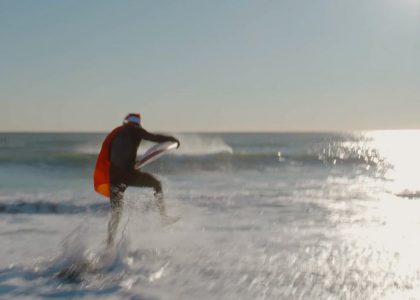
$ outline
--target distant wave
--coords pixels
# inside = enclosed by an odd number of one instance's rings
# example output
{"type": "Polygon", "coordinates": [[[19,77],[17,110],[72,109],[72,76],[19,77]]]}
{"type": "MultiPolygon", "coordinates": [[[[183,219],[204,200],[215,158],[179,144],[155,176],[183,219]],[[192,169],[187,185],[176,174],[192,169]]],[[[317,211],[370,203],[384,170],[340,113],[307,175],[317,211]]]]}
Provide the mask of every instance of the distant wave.
{"type": "Polygon", "coordinates": [[[306,153],[284,154],[279,151],[275,153],[249,153],[235,154],[233,159],[241,161],[266,162],[276,162],[283,163],[292,162],[304,164],[315,164],[338,165],[342,164],[345,165],[358,165],[360,164],[374,166],[378,165],[382,163],[382,161],[373,159],[369,157],[361,155],[341,155],[333,154],[327,155],[315,151],[306,153]]]}
{"type": "Polygon", "coordinates": [[[79,166],[94,165],[97,155],[95,154],[86,154],[75,152],[68,152],[64,153],[31,153],[24,155],[19,156],[10,154],[0,156],[0,164],[12,164],[17,165],[38,166],[42,167],[43,166],[79,166]]]}
{"type": "MultiPolygon", "coordinates": [[[[193,165],[197,167],[201,165],[220,166],[225,164],[238,166],[251,167],[257,167],[282,163],[288,163],[292,162],[307,165],[315,164],[336,165],[356,165],[385,166],[386,162],[376,156],[368,155],[362,155],[355,153],[327,153],[320,151],[308,151],[304,153],[283,153],[279,151],[249,152],[239,152],[235,153],[227,147],[226,151],[214,152],[209,151],[198,154],[201,151],[185,151],[178,154],[165,156],[147,167],[152,168],[158,167],[160,169],[171,166],[175,166],[179,169],[187,169],[193,165]]],[[[32,167],[43,167],[74,168],[81,167],[93,169],[96,161],[96,155],[92,154],[70,153],[64,154],[56,154],[43,157],[35,155],[31,157],[0,157],[0,165],[5,164],[20,165],[32,167]]]]}
{"type": "Polygon", "coordinates": [[[109,207],[108,203],[101,203],[82,205],[77,205],[70,203],[56,203],[43,201],[31,202],[20,201],[16,203],[0,203],[0,214],[76,214],[94,212],[102,211],[106,211],[109,207]]]}
{"type": "Polygon", "coordinates": [[[178,150],[173,152],[174,155],[206,155],[222,153],[233,153],[233,149],[228,145],[219,137],[203,136],[192,134],[178,134],[177,136],[181,142],[181,146],[178,150]]]}
{"type": "MultiPolygon", "coordinates": [[[[213,135],[178,134],[181,143],[181,147],[148,166],[147,169],[170,170],[195,170],[199,169],[212,170],[226,167],[257,168],[292,163],[307,165],[315,164],[332,165],[367,165],[371,167],[385,168],[389,167],[378,151],[370,147],[364,142],[351,141],[347,142],[340,141],[334,142],[329,141],[304,143],[281,143],[277,141],[265,142],[256,141],[252,144],[242,140],[232,142],[232,145],[227,144],[222,137],[213,135]]],[[[93,170],[99,149],[95,143],[87,142],[72,147],[67,151],[52,149],[48,148],[48,151],[23,151],[19,152],[6,150],[0,152],[0,165],[15,165],[35,167],[72,168],[82,168],[93,170]]],[[[150,143],[144,143],[138,152],[139,156],[149,147],[150,143]]]]}
{"type": "Polygon", "coordinates": [[[76,153],[84,154],[95,155],[95,156],[99,154],[101,148],[101,144],[99,143],[97,144],[86,144],[78,145],[73,151],[76,153]]]}
{"type": "Polygon", "coordinates": [[[397,195],[396,196],[404,198],[413,199],[420,199],[420,191],[404,191],[400,193],[395,194],[397,195]]]}
{"type": "MultiPolygon", "coordinates": [[[[89,166],[93,167],[100,149],[100,144],[86,143],[82,143],[76,146],[63,147],[57,148],[51,147],[47,149],[40,150],[12,149],[3,149],[4,151],[0,152],[0,164],[8,164],[34,166],[38,167],[51,166],[73,167],[84,166],[89,166]]],[[[232,148],[228,145],[219,137],[211,137],[187,134],[177,135],[181,141],[181,147],[175,151],[170,152],[171,157],[214,155],[225,153],[232,154],[233,152],[232,148]]],[[[142,144],[138,152],[139,157],[152,144],[145,141],[142,144]]]]}
{"type": "MultiPolygon", "coordinates": [[[[223,141],[220,137],[210,136],[204,136],[196,134],[174,134],[179,139],[181,143],[181,147],[175,151],[171,152],[171,154],[176,155],[205,155],[221,153],[233,153],[232,148],[223,141]]],[[[96,145],[91,143],[87,143],[77,146],[74,150],[75,153],[84,154],[97,155],[100,150],[100,144],[96,145]]],[[[138,152],[139,155],[152,145],[149,141],[142,141],[141,148],[138,152]]]]}

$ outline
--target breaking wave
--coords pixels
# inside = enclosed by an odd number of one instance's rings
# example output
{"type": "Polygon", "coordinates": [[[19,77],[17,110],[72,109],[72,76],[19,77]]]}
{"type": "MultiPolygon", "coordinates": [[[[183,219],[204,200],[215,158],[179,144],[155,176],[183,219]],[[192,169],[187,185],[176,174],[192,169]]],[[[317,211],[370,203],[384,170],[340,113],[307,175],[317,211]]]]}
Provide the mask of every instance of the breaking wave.
{"type": "MultiPolygon", "coordinates": [[[[337,138],[332,137],[328,140],[306,140],[307,136],[285,136],[281,139],[275,135],[270,139],[258,139],[258,135],[254,136],[255,142],[249,143],[248,136],[236,136],[236,139],[230,139],[229,136],[210,134],[175,134],[181,142],[181,147],[149,165],[146,169],[155,170],[164,170],[217,169],[226,167],[253,168],[269,167],[291,163],[296,163],[306,165],[362,165],[370,167],[388,168],[389,164],[376,149],[372,147],[363,139],[337,138]]],[[[89,139],[81,140],[71,143],[63,140],[54,144],[34,144],[32,149],[19,146],[0,149],[0,165],[15,165],[46,168],[84,168],[89,175],[94,167],[102,136],[94,136],[89,139]]],[[[144,142],[138,152],[139,157],[151,144],[144,142]]]]}
{"type": "Polygon", "coordinates": [[[223,153],[227,153],[232,154],[234,149],[228,145],[219,137],[215,137],[203,136],[191,134],[181,134],[177,136],[183,145],[178,150],[172,153],[175,155],[207,155],[223,153]]]}

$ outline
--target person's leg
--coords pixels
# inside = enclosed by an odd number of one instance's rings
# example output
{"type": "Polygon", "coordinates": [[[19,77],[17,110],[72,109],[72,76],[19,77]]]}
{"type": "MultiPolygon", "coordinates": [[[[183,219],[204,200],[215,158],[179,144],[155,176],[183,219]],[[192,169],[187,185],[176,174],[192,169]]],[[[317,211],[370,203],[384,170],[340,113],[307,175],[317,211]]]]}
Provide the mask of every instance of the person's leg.
{"type": "Polygon", "coordinates": [[[108,224],[108,236],[107,243],[108,247],[113,247],[114,243],[115,236],[122,213],[123,207],[123,199],[124,193],[128,185],[121,183],[111,185],[110,205],[111,207],[111,217],[108,224]]]}
{"type": "Polygon", "coordinates": [[[129,186],[140,187],[149,187],[154,189],[156,194],[162,193],[162,189],[161,182],[155,177],[152,174],[144,172],[138,171],[133,171],[128,177],[127,181],[127,185],[129,186]]]}
{"type": "Polygon", "coordinates": [[[163,193],[161,183],[156,177],[149,173],[137,171],[133,171],[130,175],[127,183],[129,186],[140,187],[149,187],[154,189],[155,201],[156,205],[159,210],[161,216],[167,217],[165,205],[163,198],[163,193]]]}

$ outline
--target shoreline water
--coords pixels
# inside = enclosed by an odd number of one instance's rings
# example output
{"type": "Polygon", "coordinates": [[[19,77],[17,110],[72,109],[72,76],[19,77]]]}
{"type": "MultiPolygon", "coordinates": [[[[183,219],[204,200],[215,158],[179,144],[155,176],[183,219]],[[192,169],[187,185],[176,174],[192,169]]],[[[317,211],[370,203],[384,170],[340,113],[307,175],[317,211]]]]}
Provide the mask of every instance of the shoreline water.
{"type": "Polygon", "coordinates": [[[121,299],[184,299],[189,298],[222,299],[376,299],[418,297],[420,285],[420,266],[417,262],[420,201],[418,196],[420,189],[415,170],[419,169],[418,131],[390,132],[300,134],[292,133],[254,134],[180,134],[183,150],[163,157],[145,168],[162,180],[168,212],[182,218],[170,227],[162,226],[158,214],[151,201],[152,190],[129,188],[126,194],[126,205],[115,251],[107,252],[104,244],[109,211],[108,200],[93,192],[91,179],[94,163],[104,134],[9,134],[9,147],[0,147],[0,205],[2,246],[0,250],[0,297],[39,300],[48,297],[73,297],[121,299]]]}

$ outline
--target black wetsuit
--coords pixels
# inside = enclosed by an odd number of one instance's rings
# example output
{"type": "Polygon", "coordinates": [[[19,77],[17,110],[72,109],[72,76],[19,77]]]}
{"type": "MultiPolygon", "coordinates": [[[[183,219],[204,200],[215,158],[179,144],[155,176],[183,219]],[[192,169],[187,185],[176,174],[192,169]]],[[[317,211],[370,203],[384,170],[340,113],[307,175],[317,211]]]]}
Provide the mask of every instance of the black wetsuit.
{"type": "Polygon", "coordinates": [[[146,187],[150,187],[154,189],[156,194],[162,193],[162,189],[160,181],[150,174],[133,169],[136,161],[137,150],[142,140],[148,140],[154,142],[177,141],[175,138],[168,136],[149,133],[144,129],[136,125],[127,125],[113,138],[110,148],[110,173],[111,193],[110,198],[112,207],[118,206],[122,205],[122,199],[125,191],[128,186],[146,187]]]}

